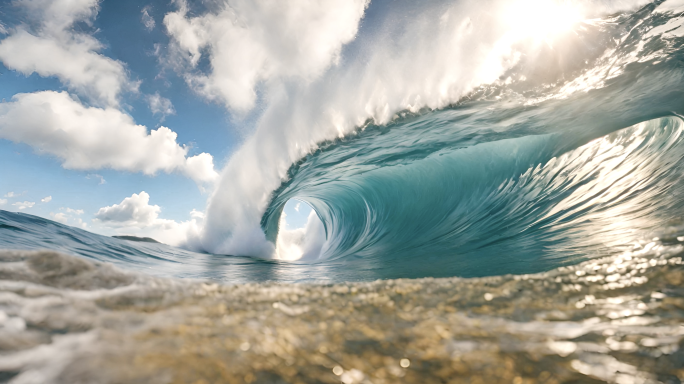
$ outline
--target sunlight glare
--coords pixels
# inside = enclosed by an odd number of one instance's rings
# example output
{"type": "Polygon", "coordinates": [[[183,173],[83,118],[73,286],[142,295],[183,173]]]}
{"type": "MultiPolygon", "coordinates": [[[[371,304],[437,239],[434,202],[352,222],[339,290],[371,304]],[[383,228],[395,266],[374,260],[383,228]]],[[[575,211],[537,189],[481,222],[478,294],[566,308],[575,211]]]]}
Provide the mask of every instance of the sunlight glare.
{"type": "Polygon", "coordinates": [[[532,0],[522,0],[515,3],[511,6],[504,10],[504,16],[513,28],[515,34],[521,37],[531,37],[539,39],[545,39],[552,36],[570,30],[577,23],[583,20],[583,18],[578,7],[566,1],[532,0]]]}

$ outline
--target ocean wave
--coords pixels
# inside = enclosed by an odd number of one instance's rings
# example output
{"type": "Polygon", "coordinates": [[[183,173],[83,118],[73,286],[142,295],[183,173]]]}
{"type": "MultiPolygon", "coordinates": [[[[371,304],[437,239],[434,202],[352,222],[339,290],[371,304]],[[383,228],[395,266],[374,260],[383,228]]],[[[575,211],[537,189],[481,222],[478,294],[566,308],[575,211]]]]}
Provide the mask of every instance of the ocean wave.
{"type": "MultiPolygon", "coordinates": [[[[289,184],[278,192],[263,223],[267,231],[274,230],[283,204],[293,198],[311,204],[325,225],[327,237],[320,254],[310,261],[337,259],[366,267],[412,270],[414,275],[433,276],[498,274],[540,271],[561,264],[572,263],[594,255],[606,255],[629,248],[637,241],[675,222],[682,212],[681,173],[684,150],[682,143],[683,121],[676,116],[648,121],[603,137],[555,157],[558,148],[567,146],[565,136],[556,133],[493,141],[471,146],[448,146],[422,154],[423,159],[399,160],[390,152],[383,155],[360,148],[360,153],[372,153],[373,159],[385,158],[397,162],[391,166],[372,164],[361,155],[351,156],[346,162],[326,160],[351,152],[345,143],[312,156],[302,163],[289,184]]],[[[406,139],[417,124],[413,121],[380,133],[368,133],[368,142],[376,142],[375,134],[383,134],[386,141],[406,139]]],[[[355,138],[349,145],[361,145],[365,138],[355,138]]],[[[412,144],[416,154],[421,146],[412,144]]]]}
{"type": "MultiPolygon", "coordinates": [[[[607,250],[598,239],[595,248],[566,246],[574,234],[552,245],[542,212],[550,212],[554,204],[569,204],[564,198],[579,199],[561,188],[567,183],[579,194],[583,187],[572,180],[577,177],[600,188],[588,167],[615,168],[605,153],[605,163],[580,157],[609,142],[617,147],[629,146],[622,155],[657,166],[659,144],[650,140],[667,140],[681,123],[684,76],[681,66],[683,37],[676,33],[680,17],[671,9],[676,3],[605,2],[599,6],[580,1],[523,8],[532,14],[505,13],[510,3],[427,4],[410,23],[398,27],[392,18],[379,30],[396,32],[394,44],[381,45],[389,35],[377,32],[346,63],[305,87],[289,87],[281,99],[274,95],[254,134],[229,162],[207,208],[207,219],[201,237],[188,247],[216,253],[313,262],[364,259],[362,268],[419,256],[460,264],[442,273],[477,274],[476,267],[458,256],[486,248],[484,252],[512,253],[512,260],[495,264],[509,266],[511,272],[523,272],[522,259],[541,268],[551,267],[546,253],[538,251],[555,247],[560,250],[555,258],[565,263],[607,250]],[[308,202],[316,212],[309,234],[279,231],[282,209],[290,198],[308,202]],[[545,178],[554,173],[570,179],[552,185],[531,202],[525,182],[542,188],[545,178]],[[630,147],[618,132],[641,132],[649,151],[630,147]],[[521,259],[517,268],[515,250],[539,255],[521,259]],[[570,3],[573,13],[561,14],[570,3]]],[[[585,211],[594,218],[573,216],[565,224],[569,232],[578,229],[574,224],[594,220],[600,204],[585,211]]],[[[675,181],[676,164],[661,182],[675,181]]],[[[646,232],[655,226],[651,223],[632,230],[646,232]]],[[[627,194],[636,187],[616,183],[627,194]]],[[[611,205],[611,216],[621,209],[621,203],[611,205]]],[[[660,185],[645,173],[646,185],[660,185]]],[[[623,236],[621,248],[637,236],[623,236]]],[[[615,175],[631,166],[622,163],[615,175]]],[[[676,143],[666,149],[677,154],[676,143]]]]}

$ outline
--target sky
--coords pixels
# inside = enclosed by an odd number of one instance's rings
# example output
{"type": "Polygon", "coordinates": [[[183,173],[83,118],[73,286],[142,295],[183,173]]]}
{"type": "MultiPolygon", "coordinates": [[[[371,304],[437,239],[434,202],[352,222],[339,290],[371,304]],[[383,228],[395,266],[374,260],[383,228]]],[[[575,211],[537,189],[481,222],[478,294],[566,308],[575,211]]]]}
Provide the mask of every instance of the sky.
{"type": "MultiPolygon", "coordinates": [[[[0,184],[0,209],[36,215],[101,234],[161,235],[157,229],[200,221],[218,172],[248,135],[258,113],[258,106],[247,106],[251,100],[226,101],[224,97],[199,90],[188,78],[190,72],[200,73],[210,65],[204,56],[189,71],[187,63],[179,65],[174,46],[175,40],[164,21],[166,16],[175,12],[179,19],[185,19],[180,9],[199,14],[205,11],[202,3],[124,0],[17,0],[0,2],[0,184]]],[[[301,215],[294,202],[286,208],[290,228],[305,225],[308,211],[303,208],[301,215]]]]}

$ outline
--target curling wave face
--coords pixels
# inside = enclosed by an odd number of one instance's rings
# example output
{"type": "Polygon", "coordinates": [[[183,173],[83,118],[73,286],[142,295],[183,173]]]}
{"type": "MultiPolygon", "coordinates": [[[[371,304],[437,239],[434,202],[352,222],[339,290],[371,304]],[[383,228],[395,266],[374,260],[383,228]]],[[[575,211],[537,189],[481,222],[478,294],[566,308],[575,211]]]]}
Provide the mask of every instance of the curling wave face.
{"type": "Polygon", "coordinates": [[[498,82],[476,89],[458,103],[440,111],[400,112],[389,124],[367,124],[344,137],[325,142],[290,168],[285,181],[274,193],[260,223],[268,240],[279,245],[280,215],[285,204],[292,199],[307,202],[316,211],[321,227],[312,226],[311,239],[299,239],[301,262],[336,263],[358,271],[390,269],[388,276],[471,276],[538,271],[600,255],[617,253],[677,222],[682,214],[682,120],[678,115],[684,112],[684,73],[681,68],[684,23],[672,2],[650,4],[638,11],[585,22],[568,43],[574,48],[540,48],[533,61],[522,61],[506,71],[498,82]],[[578,64],[565,54],[579,52],[586,60],[578,64]]]}
{"type": "MultiPolygon", "coordinates": [[[[576,149],[554,157],[555,149],[564,143],[561,135],[549,134],[494,141],[459,149],[450,146],[428,154],[424,158],[390,166],[368,166],[362,155],[350,156],[348,163],[335,162],[332,171],[325,171],[337,149],[322,152],[301,165],[301,173],[318,172],[328,174],[325,178],[297,174],[275,199],[274,204],[294,198],[306,201],[317,211],[324,223],[328,238],[315,261],[337,260],[361,269],[399,269],[402,276],[438,276],[516,273],[544,270],[561,264],[576,262],[592,255],[606,255],[631,248],[634,243],[676,222],[681,217],[684,201],[681,177],[684,155],[684,126],[681,119],[672,117],[651,120],[592,141],[576,149]]],[[[402,139],[408,136],[403,130],[416,128],[416,121],[389,130],[383,135],[402,139]]],[[[386,155],[389,159],[398,146],[390,149],[386,155]]],[[[268,229],[270,218],[267,214],[265,222],[268,229]]]]}

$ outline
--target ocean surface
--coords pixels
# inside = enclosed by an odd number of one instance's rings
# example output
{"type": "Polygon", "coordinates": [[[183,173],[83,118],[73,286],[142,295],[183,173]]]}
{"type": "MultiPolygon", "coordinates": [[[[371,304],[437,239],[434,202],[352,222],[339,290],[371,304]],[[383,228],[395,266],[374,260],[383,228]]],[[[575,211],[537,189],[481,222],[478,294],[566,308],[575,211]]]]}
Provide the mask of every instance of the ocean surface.
{"type": "Polygon", "coordinates": [[[0,252],[0,380],[13,383],[170,382],[313,382],[374,383],[404,382],[677,383],[684,381],[684,276],[681,262],[684,241],[684,3],[670,0],[586,21],[567,35],[563,47],[546,45],[522,59],[495,82],[481,86],[445,108],[408,110],[396,114],[386,125],[367,122],[337,139],[317,143],[314,150],[288,167],[287,176],[271,194],[259,225],[269,243],[279,243],[283,206],[293,198],[311,205],[320,223],[320,240],[304,244],[303,257],[292,261],[190,251],[178,247],[102,236],[27,214],[0,211],[0,249],[56,252],[0,252]]]}

